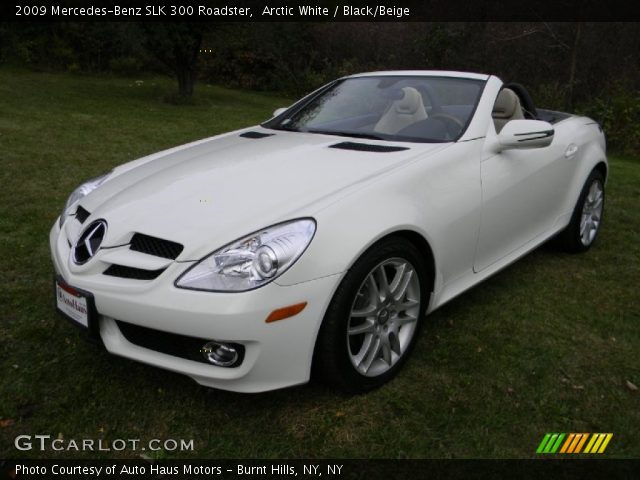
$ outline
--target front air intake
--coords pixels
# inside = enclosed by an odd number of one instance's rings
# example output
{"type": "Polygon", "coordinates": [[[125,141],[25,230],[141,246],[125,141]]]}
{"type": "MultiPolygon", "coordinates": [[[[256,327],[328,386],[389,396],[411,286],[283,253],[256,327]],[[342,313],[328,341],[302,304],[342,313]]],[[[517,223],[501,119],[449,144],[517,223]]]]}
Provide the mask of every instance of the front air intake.
{"type": "Polygon", "coordinates": [[[149,270],[121,265],[115,264],[111,264],[103,273],[104,275],[137,280],[152,280],[158,277],[165,269],[153,270],[149,270]]]}
{"type": "Polygon", "coordinates": [[[182,251],[184,247],[179,243],[139,233],[135,233],[131,239],[130,245],[130,249],[136,251],[159,257],[175,260],[182,251]]]}

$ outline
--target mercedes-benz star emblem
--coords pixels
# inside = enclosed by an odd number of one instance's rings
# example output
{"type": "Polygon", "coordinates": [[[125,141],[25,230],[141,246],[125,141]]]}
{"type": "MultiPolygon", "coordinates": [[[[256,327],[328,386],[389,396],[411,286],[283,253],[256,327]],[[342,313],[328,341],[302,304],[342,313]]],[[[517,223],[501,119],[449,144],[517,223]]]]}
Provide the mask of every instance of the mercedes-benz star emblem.
{"type": "Polygon", "coordinates": [[[84,264],[96,254],[99,249],[107,230],[107,221],[100,219],[93,222],[86,228],[77,241],[71,252],[74,262],[79,265],[84,264]]]}

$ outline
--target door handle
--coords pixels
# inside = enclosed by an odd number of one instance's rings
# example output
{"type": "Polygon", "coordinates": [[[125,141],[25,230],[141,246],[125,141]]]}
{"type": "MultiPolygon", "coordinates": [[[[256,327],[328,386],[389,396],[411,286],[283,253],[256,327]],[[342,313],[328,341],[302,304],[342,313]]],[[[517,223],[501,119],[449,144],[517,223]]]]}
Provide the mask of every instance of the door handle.
{"type": "Polygon", "coordinates": [[[565,151],[564,156],[567,158],[574,156],[577,152],[579,148],[577,144],[572,143],[570,144],[569,144],[565,151]]]}

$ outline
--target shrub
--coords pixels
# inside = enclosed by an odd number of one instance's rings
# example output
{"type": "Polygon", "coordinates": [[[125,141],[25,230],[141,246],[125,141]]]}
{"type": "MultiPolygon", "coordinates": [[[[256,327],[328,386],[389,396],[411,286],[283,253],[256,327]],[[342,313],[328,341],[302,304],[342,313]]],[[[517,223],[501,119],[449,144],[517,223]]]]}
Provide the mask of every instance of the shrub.
{"type": "Polygon", "coordinates": [[[619,84],[603,92],[590,102],[580,106],[577,110],[599,122],[603,126],[607,139],[608,149],[625,154],[634,155],[640,154],[640,89],[619,84]]]}

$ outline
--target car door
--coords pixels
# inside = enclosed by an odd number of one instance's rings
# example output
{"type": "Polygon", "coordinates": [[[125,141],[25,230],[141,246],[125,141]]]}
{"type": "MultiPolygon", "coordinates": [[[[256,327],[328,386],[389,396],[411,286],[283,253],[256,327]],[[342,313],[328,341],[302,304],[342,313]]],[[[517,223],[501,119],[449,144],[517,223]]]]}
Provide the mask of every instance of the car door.
{"type": "Polygon", "coordinates": [[[520,250],[524,251],[529,244],[552,228],[559,214],[560,207],[565,197],[571,171],[569,163],[563,162],[565,146],[559,138],[554,138],[550,146],[539,148],[504,150],[498,153],[491,146],[497,143],[497,135],[492,121],[490,123],[481,162],[482,205],[481,222],[474,264],[474,271],[478,272],[494,264],[510,254],[520,250]]]}

